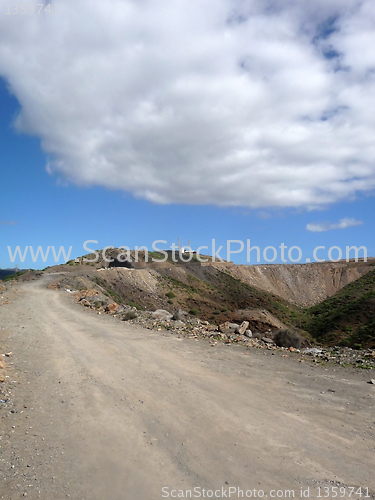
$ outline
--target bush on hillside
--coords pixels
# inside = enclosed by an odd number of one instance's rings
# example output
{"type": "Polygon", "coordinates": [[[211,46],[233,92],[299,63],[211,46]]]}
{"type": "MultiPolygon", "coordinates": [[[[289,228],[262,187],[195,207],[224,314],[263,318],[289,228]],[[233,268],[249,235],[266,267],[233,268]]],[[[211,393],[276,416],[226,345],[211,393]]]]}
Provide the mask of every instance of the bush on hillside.
{"type": "Polygon", "coordinates": [[[135,311],[129,311],[123,315],[122,320],[124,321],[128,321],[137,318],[137,313],[136,315],[135,311]]]}
{"type": "Polygon", "coordinates": [[[293,347],[299,349],[303,340],[301,336],[295,331],[288,329],[284,329],[286,330],[281,330],[277,332],[274,338],[274,341],[278,347],[293,347]]]}

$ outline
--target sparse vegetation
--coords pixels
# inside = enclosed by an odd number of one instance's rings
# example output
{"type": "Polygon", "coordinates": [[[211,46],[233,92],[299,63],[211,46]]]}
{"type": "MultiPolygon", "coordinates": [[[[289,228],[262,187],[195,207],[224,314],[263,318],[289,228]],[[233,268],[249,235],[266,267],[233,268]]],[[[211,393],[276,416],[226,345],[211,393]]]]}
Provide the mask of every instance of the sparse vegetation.
{"type": "Polygon", "coordinates": [[[303,339],[298,332],[290,329],[284,329],[286,330],[281,330],[276,333],[274,339],[275,343],[280,347],[293,347],[299,349],[301,345],[303,339]]]}
{"type": "Polygon", "coordinates": [[[305,311],[305,319],[303,323],[304,328],[312,334],[319,341],[333,345],[349,346],[358,349],[362,348],[375,347],[375,270],[370,272],[341,289],[337,294],[310,308],[305,311]]]}
{"type": "Polygon", "coordinates": [[[124,314],[122,318],[124,322],[125,321],[127,321],[138,318],[137,317],[137,315],[135,311],[128,311],[128,312],[124,314]]]}
{"type": "Polygon", "coordinates": [[[132,307],[134,307],[138,310],[142,310],[142,307],[135,303],[136,302],[131,301],[130,300],[127,304],[132,307]]]}
{"type": "Polygon", "coordinates": [[[165,259],[165,255],[163,253],[155,251],[148,251],[149,261],[153,262],[152,261],[151,259],[153,259],[157,261],[161,261],[165,259]]]}
{"type": "Polygon", "coordinates": [[[9,275],[2,279],[6,282],[9,281],[16,279],[25,273],[27,271],[20,271],[9,275]]]}
{"type": "Polygon", "coordinates": [[[192,308],[191,310],[190,308],[189,314],[196,316],[199,315],[199,310],[194,308],[192,308]]]}
{"type": "Polygon", "coordinates": [[[121,297],[115,292],[111,289],[107,289],[107,295],[113,298],[117,303],[121,303],[122,301],[121,297]]]}

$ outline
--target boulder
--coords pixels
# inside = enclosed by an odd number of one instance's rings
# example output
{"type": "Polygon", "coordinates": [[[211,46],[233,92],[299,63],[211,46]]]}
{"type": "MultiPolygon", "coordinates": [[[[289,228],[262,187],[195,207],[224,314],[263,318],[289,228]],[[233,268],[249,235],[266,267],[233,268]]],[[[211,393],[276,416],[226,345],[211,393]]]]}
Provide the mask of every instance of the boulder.
{"type": "Polygon", "coordinates": [[[185,311],[181,309],[178,309],[173,315],[172,319],[177,321],[181,321],[185,322],[188,316],[188,313],[185,311]]]}
{"type": "Polygon", "coordinates": [[[238,329],[237,328],[237,333],[241,335],[244,335],[249,326],[249,322],[247,321],[243,321],[238,329]]]}
{"type": "Polygon", "coordinates": [[[105,311],[111,313],[109,314],[113,314],[117,311],[119,307],[117,303],[116,302],[112,302],[105,307],[105,311]]]}
{"type": "Polygon", "coordinates": [[[244,334],[244,336],[249,337],[247,338],[252,338],[252,331],[248,329],[247,329],[244,334]]]}
{"type": "Polygon", "coordinates": [[[155,310],[152,314],[152,318],[159,320],[165,320],[167,321],[172,319],[173,315],[167,311],[166,310],[158,309],[159,310],[155,310]]]}
{"type": "Polygon", "coordinates": [[[238,329],[240,325],[239,325],[236,323],[229,323],[229,328],[230,328],[234,331],[238,330],[238,329]]]}
{"type": "Polygon", "coordinates": [[[234,333],[239,327],[239,325],[235,323],[231,323],[228,321],[219,326],[219,331],[226,334],[229,333],[234,333]]]}
{"type": "Polygon", "coordinates": [[[100,295],[93,297],[92,296],[91,302],[93,307],[97,309],[108,305],[110,301],[107,297],[101,294],[100,295]]]}

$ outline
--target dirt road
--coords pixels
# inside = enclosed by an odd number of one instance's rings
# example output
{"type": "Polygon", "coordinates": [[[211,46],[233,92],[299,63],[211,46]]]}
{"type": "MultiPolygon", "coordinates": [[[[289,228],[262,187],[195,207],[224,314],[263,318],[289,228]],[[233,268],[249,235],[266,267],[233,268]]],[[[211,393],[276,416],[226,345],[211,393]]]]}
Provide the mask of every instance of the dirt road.
{"type": "Polygon", "coordinates": [[[338,485],[349,499],[350,487],[355,487],[359,498],[358,487],[368,488],[371,499],[375,490],[375,386],[367,383],[374,374],[313,366],[269,352],[219,345],[213,348],[206,342],[179,338],[166,333],[137,329],[108,316],[100,316],[75,304],[66,293],[46,290],[46,277],[39,281],[15,285],[2,295],[10,302],[0,307],[0,341],[3,351],[12,350],[13,356],[8,358],[6,385],[11,388],[11,403],[0,403],[0,498],[10,500],[21,498],[52,500],[149,500],[188,496],[186,490],[192,490],[192,496],[224,498],[242,498],[228,488],[240,488],[255,498],[280,495],[286,490],[294,490],[294,498],[301,498],[301,488],[306,492],[305,497],[318,498],[318,487],[330,488],[330,499],[335,496],[331,489],[338,485]]]}

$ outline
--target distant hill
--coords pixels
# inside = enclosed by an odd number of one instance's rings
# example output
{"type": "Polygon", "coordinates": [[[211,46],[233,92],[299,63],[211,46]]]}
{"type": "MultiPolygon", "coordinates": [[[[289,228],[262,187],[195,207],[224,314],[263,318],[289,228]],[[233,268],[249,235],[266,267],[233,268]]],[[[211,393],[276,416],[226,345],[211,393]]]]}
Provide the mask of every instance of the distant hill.
{"type": "Polygon", "coordinates": [[[304,324],[305,329],[311,333],[317,340],[325,344],[348,346],[358,348],[375,348],[375,268],[362,277],[346,286],[333,296],[314,306],[306,310],[306,320],[304,324]]]}
{"type": "Polygon", "coordinates": [[[29,273],[32,273],[32,277],[35,273],[36,272],[32,270],[22,269],[0,269],[0,280],[7,281],[13,279],[18,279],[22,276],[23,278],[28,277],[29,273]]]}
{"type": "Polygon", "coordinates": [[[0,269],[0,279],[2,280],[8,276],[16,273],[17,272],[16,269],[0,269]]]}

